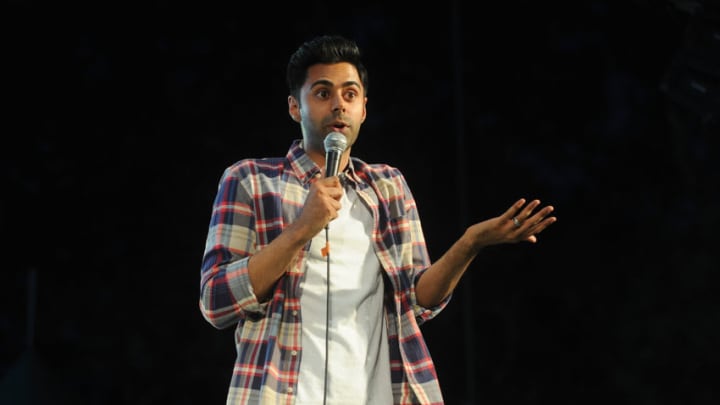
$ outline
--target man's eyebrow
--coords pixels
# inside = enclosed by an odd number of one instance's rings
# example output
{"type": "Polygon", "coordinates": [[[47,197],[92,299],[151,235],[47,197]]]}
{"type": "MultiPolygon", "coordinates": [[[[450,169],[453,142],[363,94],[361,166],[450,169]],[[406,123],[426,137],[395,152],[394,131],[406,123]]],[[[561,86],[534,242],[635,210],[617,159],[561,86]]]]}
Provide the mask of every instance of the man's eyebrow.
{"type": "MultiPolygon", "coordinates": [[[[329,87],[333,87],[334,85],[335,84],[330,81],[325,79],[321,79],[314,82],[311,86],[311,88],[321,85],[329,87]]],[[[352,81],[347,81],[341,84],[341,87],[349,87],[353,86],[362,87],[358,82],[354,81],[350,80],[352,81]]]]}

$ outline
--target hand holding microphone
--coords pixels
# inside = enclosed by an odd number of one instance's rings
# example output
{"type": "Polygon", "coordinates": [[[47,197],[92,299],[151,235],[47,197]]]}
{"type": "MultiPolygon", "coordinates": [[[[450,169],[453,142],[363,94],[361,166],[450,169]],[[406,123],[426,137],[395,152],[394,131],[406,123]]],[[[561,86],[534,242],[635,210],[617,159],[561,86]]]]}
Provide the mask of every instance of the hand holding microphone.
{"type": "Polygon", "coordinates": [[[330,132],[323,141],[326,154],[325,177],[314,180],[307,197],[298,221],[305,224],[303,228],[308,232],[308,236],[312,237],[323,228],[327,228],[327,224],[336,217],[341,206],[339,201],[343,192],[339,179],[329,179],[338,175],[341,155],[347,148],[346,136],[338,132],[330,132]]]}
{"type": "MultiPolygon", "coordinates": [[[[342,154],[347,147],[347,139],[342,133],[336,132],[331,132],[324,138],[324,146],[326,153],[326,163],[325,178],[337,176],[339,169],[340,161],[342,154]]],[[[337,211],[341,207],[338,201],[335,215],[337,215],[337,211]]],[[[326,224],[324,228],[328,229],[328,224],[326,224]]],[[[342,189],[340,195],[342,197],[342,189]]]]}

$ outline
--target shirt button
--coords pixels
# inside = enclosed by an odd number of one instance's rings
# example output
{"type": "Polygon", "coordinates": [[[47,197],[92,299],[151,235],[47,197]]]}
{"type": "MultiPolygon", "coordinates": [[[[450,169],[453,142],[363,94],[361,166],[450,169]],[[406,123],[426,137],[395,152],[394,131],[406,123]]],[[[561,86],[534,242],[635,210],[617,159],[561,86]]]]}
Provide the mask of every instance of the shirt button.
{"type": "Polygon", "coordinates": [[[291,353],[292,356],[297,356],[298,352],[296,350],[292,350],[291,353]]]}
{"type": "Polygon", "coordinates": [[[293,392],[293,388],[291,387],[287,387],[287,392],[288,394],[292,394],[293,392]]]}
{"type": "Polygon", "coordinates": [[[293,310],[292,313],[293,316],[297,316],[298,315],[298,311],[297,310],[293,310]]]}

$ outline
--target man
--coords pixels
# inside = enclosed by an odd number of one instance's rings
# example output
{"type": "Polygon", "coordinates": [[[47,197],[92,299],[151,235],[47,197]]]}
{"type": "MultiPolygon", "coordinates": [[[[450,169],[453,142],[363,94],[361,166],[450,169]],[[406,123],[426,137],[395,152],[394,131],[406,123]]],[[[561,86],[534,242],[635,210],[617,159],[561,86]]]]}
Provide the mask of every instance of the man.
{"type": "Polygon", "coordinates": [[[366,116],[368,75],[355,42],[338,36],[322,36],[302,44],[289,60],[287,71],[289,116],[301,125],[302,139],[294,141],[285,157],[240,160],[224,170],[214,203],[201,271],[200,306],[204,318],[219,330],[234,326],[237,355],[227,399],[227,404],[443,404],[443,400],[434,365],[418,325],[436,316],[447,305],[460,278],[482,247],[498,243],[537,242],[537,234],[556,221],[551,205],[534,212],[541,202],[518,200],[504,214],[470,226],[438,261],[430,262],[414,198],[400,170],[385,164],[369,164],[350,155],[366,116]],[[339,159],[340,174],[325,176],[326,159],[325,138],[330,133],[343,134],[347,144],[339,159]]]}

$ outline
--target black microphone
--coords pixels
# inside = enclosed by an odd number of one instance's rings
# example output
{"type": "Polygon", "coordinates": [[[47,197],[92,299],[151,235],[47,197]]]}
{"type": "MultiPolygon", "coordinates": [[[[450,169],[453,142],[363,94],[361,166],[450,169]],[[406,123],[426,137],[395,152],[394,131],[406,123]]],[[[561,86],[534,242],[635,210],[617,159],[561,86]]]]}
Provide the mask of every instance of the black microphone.
{"type": "Polygon", "coordinates": [[[340,157],[347,147],[347,139],[342,133],[336,132],[331,132],[324,138],[324,146],[326,153],[326,164],[325,177],[329,177],[336,176],[338,173],[340,161],[340,157]]]}

